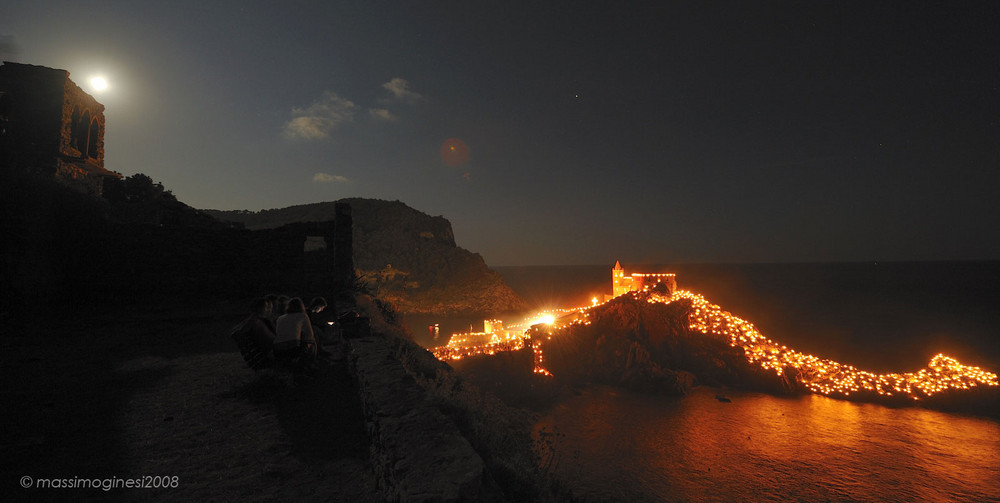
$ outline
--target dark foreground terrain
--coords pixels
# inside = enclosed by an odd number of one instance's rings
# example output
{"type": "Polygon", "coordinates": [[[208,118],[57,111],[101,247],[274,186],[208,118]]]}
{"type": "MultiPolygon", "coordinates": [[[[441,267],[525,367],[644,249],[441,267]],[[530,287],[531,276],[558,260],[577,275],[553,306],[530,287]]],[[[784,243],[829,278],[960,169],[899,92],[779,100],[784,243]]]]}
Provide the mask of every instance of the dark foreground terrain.
{"type": "Polygon", "coordinates": [[[288,375],[249,371],[229,337],[229,329],[242,318],[242,305],[220,305],[118,310],[50,315],[27,320],[4,320],[0,343],[2,378],[2,481],[3,500],[310,501],[371,501],[376,490],[368,460],[368,449],[359,400],[342,366],[311,382],[295,385],[288,375]],[[82,484],[74,479],[123,479],[166,476],[158,481],[177,487],[140,489],[39,488],[38,479],[71,479],[63,484],[82,484]]]}

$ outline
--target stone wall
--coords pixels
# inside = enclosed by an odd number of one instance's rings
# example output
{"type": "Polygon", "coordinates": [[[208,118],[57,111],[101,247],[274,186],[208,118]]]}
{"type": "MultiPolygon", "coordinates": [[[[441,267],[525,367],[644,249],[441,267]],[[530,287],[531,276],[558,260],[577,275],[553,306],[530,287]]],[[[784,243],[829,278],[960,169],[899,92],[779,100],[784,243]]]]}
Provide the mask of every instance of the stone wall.
{"type": "Polygon", "coordinates": [[[383,499],[392,502],[433,502],[492,501],[501,499],[491,487],[483,460],[461,434],[454,422],[429,402],[424,391],[405,370],[383,337],[350,338],[350,363],[357,382],[365,413],[371,448],[372,463],[376,471],[383,499]]]}
{"type": "Polygon", "coordinates": [[[47,175],[70,187],[95,196],[101,196],[104,178],[121,176],[104,168],[105,107],[73,82],[67,71],[32,65],[5,62],[0,68],[0,150],[4,151],[0,159],[0,170],[13,170],[47,175]]]}

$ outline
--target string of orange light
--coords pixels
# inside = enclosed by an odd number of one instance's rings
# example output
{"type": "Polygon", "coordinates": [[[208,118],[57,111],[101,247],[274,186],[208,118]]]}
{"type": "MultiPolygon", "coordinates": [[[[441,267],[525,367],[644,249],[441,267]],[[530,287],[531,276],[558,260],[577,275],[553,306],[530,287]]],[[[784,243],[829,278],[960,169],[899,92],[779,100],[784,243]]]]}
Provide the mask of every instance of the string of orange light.
{"type": "Polygon", "coordinates": [[[819,394],[848,396],[863,390],[885,396],[905,396],[917,400],[951,389],[966,390],[980,385],[999,386],[998,375],[973,366],[963,365],[953,358],[939,353],[930,360],[928,367],[915,372],[880,374],[858,369],[852,366],[795,351],[766,338],[750,323],[707,301],[703,296],[686,291],[677,291],[671,297],[649,296],[649,302],[670,302],[680,299],[691,299],[693,309],[689,319],[692,330],[728,337],[730,345],[743,348],[748,360],[781,375],[788,366],[798,370],[800,382],[810,390],[819,394]]]}
{"type": "MultiPolygon", "coordinates": [[[[680,290],[670,295],[644,294],[648,302],[665,304],[684,299],[691,300],[692,306],[689,321],[691,329],[706,334],[725,338],[731,346],[743,348],[748,361],[781,375],[789,368],[797,369],[799,381],[810,391],[825,395],[840,395],[845,397],[866,392],[888,397],[903,396],[918,400],[948,390],[966,390],[979,386],[1000,386],[998,375],[973,366],[963,365],[954,358],[940,354],[933,357],[927,367],[916,372],[878,374],[858,369],[852,366],[795,351],[768,339],[749,322],[731,314],[698,294],[680,290]]],[[[447,346],[432,348],[432,353],[441,360],[456,360],[473,355],[492,355],[502,351],[523,350],[527,338],[526,331],[520,336],[511,336],[506,340],[466,345],[462,337],[453,337],[447,346]]],[[[531,344],[534,355],[534,373],[552,376],[543,366],[542,340],[533,340],[531,344]]],[[[595,306],[551,311],[563,313],[579,312],[587,317],[595,306]]],[[[547,323],[553,323],[551,313],[531,320],[548,319],[547,323]]],[[[588,320],[576,319],[571,324],[590,324],[588,320]]],[[[638,292],[630,292],[624,295],[638,296],[638,292]]],[[[528,320],[520,325],[534,324],[528,320]]]]}

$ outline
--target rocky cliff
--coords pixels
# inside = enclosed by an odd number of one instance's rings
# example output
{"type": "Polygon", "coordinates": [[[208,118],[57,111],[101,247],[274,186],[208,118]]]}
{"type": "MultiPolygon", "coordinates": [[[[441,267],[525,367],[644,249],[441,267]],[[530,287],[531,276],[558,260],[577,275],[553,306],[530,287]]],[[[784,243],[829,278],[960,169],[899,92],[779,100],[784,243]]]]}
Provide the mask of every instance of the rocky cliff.
{"type": "MultiPolygon", "coordinates": [[[[508,287],[498,273],[489,269],[481,256],[457,246],[450,222],[442,216],[431,216],[409,207],[402,202],[371,199],[352,198],[337,201],[350,204],[353,216],[354,264],[362,278],[377,296],[394,303],[400,311],[409,313],[466,314],[494,314],[525,309],[526,303],[508,287]]],[[[325,202],[257,212],[203,210],[220,220],[239,223],[250,229],[267,229],[298,222],[316,222],[334,219],[334,202],[325,202]]]]}
{"type": "Polygon", "coordinates": [[[666,304],[647,302],[641,294],[620,296],[593,311],[587,324],[575,324],[548,334],[542,334],[546,368],[561,379],[605,382],[642,390],[670,394],[684,394],[691,386],[702,384],[783,393],[803,391],[793,375],[778,376],[748,363],[742,349],[730,346],[726,340],[690,330],[688,319],[692,305],[687,299],[666,304]]]}

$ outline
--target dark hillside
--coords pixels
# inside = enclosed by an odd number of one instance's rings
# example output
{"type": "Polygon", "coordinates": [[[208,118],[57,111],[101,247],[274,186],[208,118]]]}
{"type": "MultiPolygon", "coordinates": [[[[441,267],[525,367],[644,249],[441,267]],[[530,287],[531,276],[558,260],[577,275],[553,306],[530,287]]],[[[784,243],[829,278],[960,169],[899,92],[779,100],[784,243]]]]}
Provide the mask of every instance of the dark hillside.
{"type": "MultiPolygon", "coordinates": [[[[490,314],[525,309],[525,302],[507,286],[499,274],[488,268],[481,256],[457,246],[450,222],[442,216],[430,216],[400,202],[372,199],[351,198],[337,201],[351,205],[353,218],[353,259],[359,273],[377,295],[396,304],[401,311],[412,313],[475,313],[490,314]]],[[[332,219],[335,202],[325,202],[257,212],[203,210],[219,220],[243,224],[248,229],[268,229],[299,222],[322,221],[332,219]]]]}
{"type": "Polygon", "coordinates": [[[0,254],[3,277],[0,287],[0,310],[5,316],[47,310],[103,305],[200,302],[214,298],[245,298],[273,291],[315,291],[317,295],[331,295],[337,286],[328,281],[329,271],[304,263],[303,242],[310,231],[297,225],[261,231],[234,228],[184,204],[143,175],[126,178],[121,185],[137,185],[117,194],[111,185],[106,198],[95,198],[44,176],[7,174],[0,185],[0,254]],[[323,284],[308,284],[311,279],[323,284]]]}

